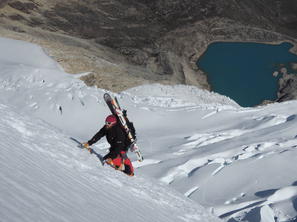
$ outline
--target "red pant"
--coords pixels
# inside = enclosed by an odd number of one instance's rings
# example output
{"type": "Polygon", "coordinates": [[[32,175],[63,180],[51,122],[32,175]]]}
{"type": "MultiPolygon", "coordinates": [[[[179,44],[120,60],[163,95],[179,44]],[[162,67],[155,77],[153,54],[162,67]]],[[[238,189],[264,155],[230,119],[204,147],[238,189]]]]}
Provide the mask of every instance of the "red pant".
{"type": "Polygon", "coordinates": [[[124,168],[123,172],[131,176],[135,175],[134,174],[134,169],[132,164],[129,158],[127,157],[126,152],[122,151],[121,150],[121,155],[118,155],[114,160],[113,158],[113,163],[116,168],[120,168],[122,164],[123,163],[125,167],[125,170],[124,168]]]}

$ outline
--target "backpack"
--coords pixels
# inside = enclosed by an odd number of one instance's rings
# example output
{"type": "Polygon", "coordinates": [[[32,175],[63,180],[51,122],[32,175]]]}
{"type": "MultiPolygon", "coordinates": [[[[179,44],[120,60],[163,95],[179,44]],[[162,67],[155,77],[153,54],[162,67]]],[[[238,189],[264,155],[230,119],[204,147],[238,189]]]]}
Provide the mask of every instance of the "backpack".
{"type": "Polygon", "coordinates": [[[127,119],[126,118],[126,122],[129,129],[131,133],[134,140],[136,140],[136,130],[135,130],[133,122],[131,122],[127,119]]]}
{"type": "MultiPolygon", "coordinates": [[[[123,110],[123,115],[125,119],[127,126],[128,127],[131,134],[134,140],[136,140],[136,132],[133,122],[130,122],[127,116],[127,110],[123,110]]],[[[127,151],[130,147],[132,143],[128,137],[129,136],[126,136],[125,147],[126,147],[125,151],[127,151]]]]}

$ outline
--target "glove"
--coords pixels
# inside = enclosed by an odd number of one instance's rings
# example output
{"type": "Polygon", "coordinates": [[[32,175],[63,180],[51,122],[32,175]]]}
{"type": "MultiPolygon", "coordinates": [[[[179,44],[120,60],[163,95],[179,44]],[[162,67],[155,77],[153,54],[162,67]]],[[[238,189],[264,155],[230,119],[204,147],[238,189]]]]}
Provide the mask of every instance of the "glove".
{"type": "Polygon", "coordinates": [[[88,143],[86,142],[87,143],[83,143],[83,147],[86,148],[92,155],[93,150],[90,148],[88,143]]]}

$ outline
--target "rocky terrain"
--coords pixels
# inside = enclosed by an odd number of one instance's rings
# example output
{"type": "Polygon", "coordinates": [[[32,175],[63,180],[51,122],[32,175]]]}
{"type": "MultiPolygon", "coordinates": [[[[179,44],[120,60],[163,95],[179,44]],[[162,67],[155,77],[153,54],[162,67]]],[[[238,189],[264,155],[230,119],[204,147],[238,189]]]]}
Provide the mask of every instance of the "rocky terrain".
{"type": "MultiPolygon", "coordinates": [[[[281,70],[282,78],[280,78],[279,83],[278,99],[275,101],[280,102],[296,99],[297,97],[297,75],[295,74],[291,74],[286,71],[288,70],[284,68],[281,70]]],[[[292,64],[292,67],[295,73],[297,73],[297,64],[292,64]]]]}
{"type": "MultiPolygon", "coordinates": [[[[55,58],[68,73],[90,73],[81,78],[88,84],[115,91],[120,91],[140,84],[157,82],[165,84],[190,84],[209,89],[206,76],[196,65],[197,61],[212,41],[251,41],[275,44],[287,40],[296,46],[291,50],[297,54],[297,0],[251,0],[247,1],[231,0],[169,0],[165,1],[155,0],[67,0],[63,1],[53,0],[0,0],[0,36],[24,40],[36,43],[43,46],[48,53],[55,58]]],[[[280,85],[279,101],[296,98],[292,84],[295,80],[295,76],[286,76],[280,85]]]]}

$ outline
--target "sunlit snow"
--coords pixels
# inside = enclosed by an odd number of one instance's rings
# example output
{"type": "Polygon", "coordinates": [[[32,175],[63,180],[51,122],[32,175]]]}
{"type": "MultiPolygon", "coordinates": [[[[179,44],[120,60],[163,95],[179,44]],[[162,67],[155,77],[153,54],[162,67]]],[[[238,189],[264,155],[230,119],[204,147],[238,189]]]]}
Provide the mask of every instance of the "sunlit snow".
{"type": "MultiPolygon", "coordinates": [[[[87,86],[75,75],[65,73],[54,60],[48,57],[39,46],[24,42],[0,38],[0,141],[1,145],[0,162],[0,215],[1,221],[114,221],[219,221],[219,217],[226,221],[245,221],[256,222],[297,220],[297,101],[274,104],[253,108],[242,108],[229,98],[190,86],[167,86],[156,84],[136,87],[114,95],[118,97],[122,107],[128,110],[128,115],[136,127],[139,146],[145,159],[142,163],[137,162],[135,153],[128,153],[135,167],[135,177],[129,177],[106,166],[101,166],[97,157],[77,147],[71,137],[83,142],[88,140],[102,127],[105,118],[110,112],[103,100],[103,95],[107,90],[87,86]]],[[[103,139],[93,146],[96,152],[102,155],[106,154],[109,144],[103,139]]]]}

